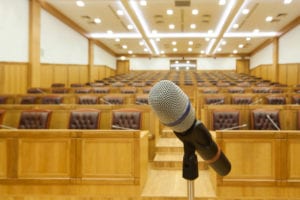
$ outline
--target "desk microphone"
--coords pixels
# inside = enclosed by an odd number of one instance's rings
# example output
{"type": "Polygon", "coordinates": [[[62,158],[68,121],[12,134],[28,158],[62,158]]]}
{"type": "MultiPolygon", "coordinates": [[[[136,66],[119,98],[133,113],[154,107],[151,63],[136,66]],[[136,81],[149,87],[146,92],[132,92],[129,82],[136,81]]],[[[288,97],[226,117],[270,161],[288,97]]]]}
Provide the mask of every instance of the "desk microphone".
{"type": "Polygon", "coordinates": [[[241,125],[235,126],[223,129],[222,128],[222,132],[224,130],[232,130],[241,128],[246,127],[247,127],[247,124],[243,124],[241,125]]]}
{"type": "Polygon", "coordinates": [[[250,104],[251,105],[257,104],[263,101],[262,100],[260,97],[259,99],[258,99],[250,104]]]}
{"type": "MultiPolygon", "coordinates": [[[[196,151],[219,175],[224,176],[230,172],[231,168],[231,164],[218,145],[213,140],[208,130],[203,123],[195,118],[195,112],[193,107],[192,107],[188,97],[176,84],[168,80],[162,80],[155,84],[151,89],[149,95],[149,104],[159,118],[160,122],[172,129],[174,133],[183,143],[185,152],[189,150],[196,151]]],[[[184,163],[183,167],[185,167],[184,163]]]]}
{"type": "Polygon", "coordinates": [[[224,102],[224,100],[221,100],[217,101],[211,104],[212,105],[217,105],[225,103],[224,102]]]}
{"type": "Polygon", "coordinates": [[[278,126],[270,116],[268,113],[266,116],[267,118],[272,124],[276,129],[280,131],[280,128],[278,126]]]}
{"type": "Polygon", "coordinates": [[[17,130],[17,128],[5,125],[1,124],[0,123],[0,127],[6,129],[17,130]]]}
{"type": "Polygon", "coordinates": [[[100,101],[105,103],[106,104],[112,105],[111,104],[110,102],[105,100],[106,99],[100,98],[100,101]]]}
{"type": "Polygon", "coordinates": [[[128,128],[116,125],[112,125],[112,128],[116,129],[125,130],[134,130],[135,131],[139,129],[136,129],[128,128]]]}

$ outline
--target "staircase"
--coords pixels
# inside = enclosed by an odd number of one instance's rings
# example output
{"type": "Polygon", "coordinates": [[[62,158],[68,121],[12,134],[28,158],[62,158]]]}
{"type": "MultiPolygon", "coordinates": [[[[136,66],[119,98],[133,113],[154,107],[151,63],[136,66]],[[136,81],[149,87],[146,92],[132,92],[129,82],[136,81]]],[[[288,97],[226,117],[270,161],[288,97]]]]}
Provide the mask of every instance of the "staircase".
{"type": "MultiPolygon", "coordinates": [[[[156,200],[187,199],[187,181],[182,176],[183,143],[174,135],[171,129],[164,129],[161,135],[156,144],[156,152],[155,157],[152,164],[151,162],[148,178],[142,194],[142,199],[151,200],[156,200]]],[[[207,165],[200,156],[196,155],[198,156],[198,161],[199,177],[194,181],[195,195],[195,199],[215,200],[216,196],[210,176],[210,171],[207,165]]]]}

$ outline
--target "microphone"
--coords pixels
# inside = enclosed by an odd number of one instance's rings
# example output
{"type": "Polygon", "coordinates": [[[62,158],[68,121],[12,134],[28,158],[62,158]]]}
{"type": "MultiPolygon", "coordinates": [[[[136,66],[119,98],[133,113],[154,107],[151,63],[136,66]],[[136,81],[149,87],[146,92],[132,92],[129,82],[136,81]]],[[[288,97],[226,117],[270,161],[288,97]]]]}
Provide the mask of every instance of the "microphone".
{"type": "Polygon", "coordinates": [[[270,116],[268,113],[266,116],[267,118],[272,124],[276,129],[280,131],[280,128],[278,126],[270,116]]]}
{"type": "Polygon", "coordinates": [[[204,124],[195,118],[195,112],[193,107],[192,107],[188,97],[179,87],[172,82],[167,80],[162,80],[155,84],[151,89],[149,95],[149,103],[151,107],[159,118],[160,122],[167,126],[171,128],[176,136],[184,143],[184,148],[186,151],[186,146],[190,145],[193,149],[197,151],[200,156],[220,175],[224,176],[228,174],[231,169],[231,165],[229,161],[219,147],[213,140],[208,130],[204,125],[204,124]]]}
{"type": "Polygon", "coordinates": [[[221,100],[217,101],[211,104],[212,105],[217,105],[225,103],[224,102],[224,100],[221,100]]]}
{"type": "Polygon", "coordinates": [[[259,99],[258,99],[250,104],[251,105],[257,104],[263,101],[262,100],[260,97],[259,99]]]}
{"type": "Polygon", "coordinates": [[[125,130],[139,130],[137,129],[128,128],[116,125],[112,125],[112,128],[116,129],[125,130]]]}
{"type": "Polygon", "coordinates": [[[247,124],[243,124],[241,125],[235,126],[223,129],[221,130],[232,130],[241,128],[246,127],[247,127],[247,124]]]}
{"type": "Polygon", "coordinates": [[[103,103],[111,105],[111,103],[110,102],[105,100],[106,99],[100,98],[100,101],[105,102],[103,103]]]}

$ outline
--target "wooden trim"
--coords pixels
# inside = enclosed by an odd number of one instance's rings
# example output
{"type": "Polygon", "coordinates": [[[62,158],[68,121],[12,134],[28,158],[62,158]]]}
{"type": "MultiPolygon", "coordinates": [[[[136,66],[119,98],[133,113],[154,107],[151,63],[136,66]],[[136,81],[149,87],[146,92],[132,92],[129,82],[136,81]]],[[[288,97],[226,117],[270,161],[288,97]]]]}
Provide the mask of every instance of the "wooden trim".
{"type": "Polygon", "coordinates": [[[117,54],[114,54],[116,53],[101,42],[98,40],[94,40],[95,45],[96,45],[104,50],[113,56],[115,56],[116,58],[117,54]]]}
{"type": "Polygon", "coordinates": [[[88,54],[88,82],[92,82],[92,70],[94,63],[94,41],[90,39],[89,38],[88,54]]]}

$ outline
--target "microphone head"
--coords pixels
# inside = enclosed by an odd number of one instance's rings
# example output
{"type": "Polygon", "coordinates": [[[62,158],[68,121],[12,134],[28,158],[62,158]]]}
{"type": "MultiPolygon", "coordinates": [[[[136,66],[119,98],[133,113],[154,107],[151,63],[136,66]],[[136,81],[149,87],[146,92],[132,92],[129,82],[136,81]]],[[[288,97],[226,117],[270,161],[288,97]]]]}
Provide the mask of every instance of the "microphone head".
{"type": "Polygon", "coordinates": [[[155,84],[150,90],[148,100],[151,107],[158,116],[160,121],[165,125],[169,127],[174,131],[180,133],[187,131],[193,124],[195,120],[195,112],[190,102],[188,97],[177,85],[172,82],[168,80],[162,80],[155,84]]]}

